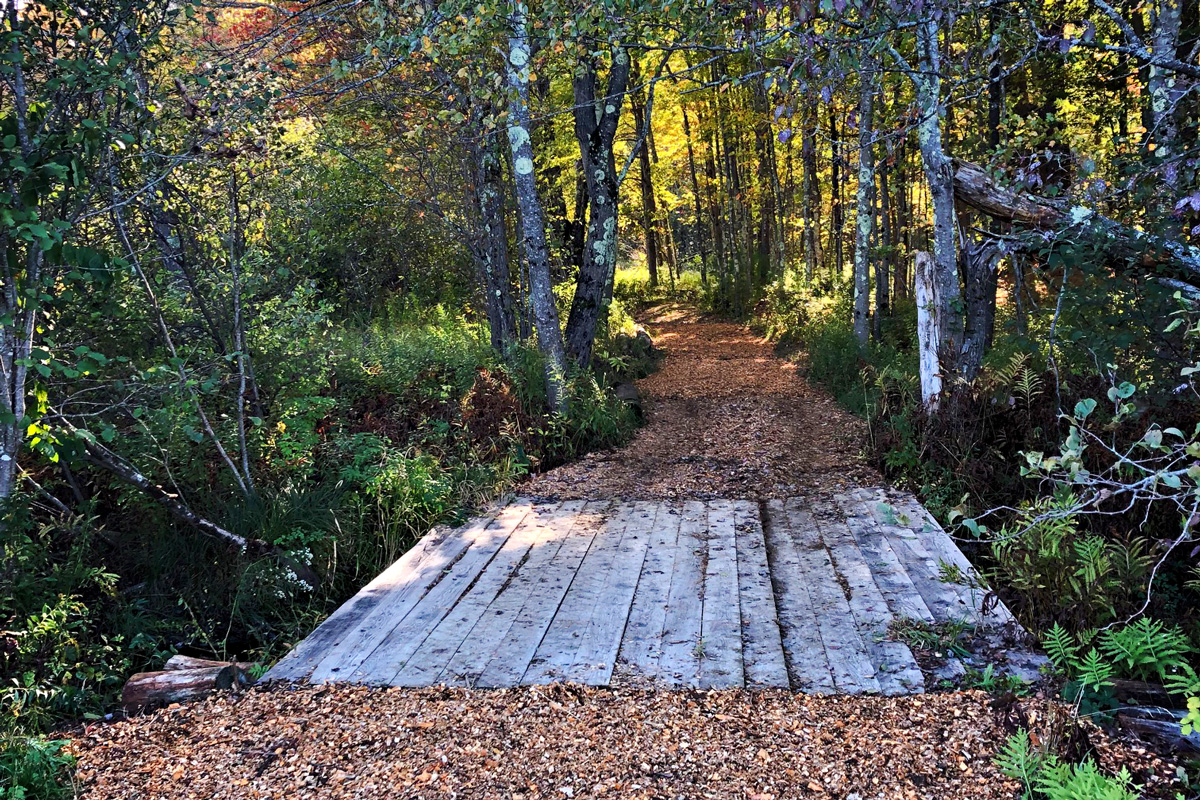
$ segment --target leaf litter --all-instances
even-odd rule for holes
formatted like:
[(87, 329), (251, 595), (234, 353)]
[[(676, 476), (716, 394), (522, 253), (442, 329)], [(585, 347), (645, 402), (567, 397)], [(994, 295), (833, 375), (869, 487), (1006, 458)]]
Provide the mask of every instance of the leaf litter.
[[(256, 798), (500, 798), (515, 800), (561, 800), (565, 798), (827, 798), (845, 800), (884, 798), (1014, 798), (1018, 785), (1001, 775), (992, 760), (1010, 730), (995, 700), (980, 691), (894, 698), (859, 696), (818, 697), (779, 691), (652, 691), (584, 687), (570, 684), (500, 690), (374, 688), (348, 685), (288, 685), (213, 698), (113, 724), (90, 726), (75, 739), (80, 796), (116, 800)], [(1112, 740), (1093, 727), (1088, 737), (1097, 758), (1106, 770), (1128, 764), (1152, 796), (1172, 797), (1175, 765)], [(1034, 710), (1056, 705), (1044, 700), (1027, 700)]]
[(815, 491), (830, 492), (853, 486), (882, 485), (882, 480), (862, 456), (866, 430), (865, 422), (839, 406), (831, 396), (805, 382), (794, 363), (775, 356), (772, 345), (742, 325), (709, 319), (675, 304), (652, 308), (645, 325), (664, 356), (658, 371), (637, 383), (646, 413), (646, 424), (626, 447), (594, 453), (534, 478), (524, 489), (525, 493), (557, 499), (617, 498), (652, 499), (736, 497), (754, 499), (790, 497)]

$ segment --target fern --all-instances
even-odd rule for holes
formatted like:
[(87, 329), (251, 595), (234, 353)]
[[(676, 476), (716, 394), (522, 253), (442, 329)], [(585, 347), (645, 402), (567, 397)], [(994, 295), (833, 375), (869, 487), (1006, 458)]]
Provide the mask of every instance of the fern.
[(1054, 760), (1045, 766), (1035, 780), (1035, 788), (1049, 800), (1138, 800), (1139, 794), (1131, 784), (1131, 774), (1124, 768), (1114, 777), (1104, 775), (1093, 761), (1089, 760), (1077, 765), (1065, 764)]
[(1160, 621), (1143, 617), (1132, 624), (1119, 629), (1106, 630), (1100, 637), (1099, 646), (1106, 656), (1122, 666), (1125, 672), (1143, 678), (1154, 676), (1163, 681), (1186, 664), (1186, 655), (1193, 651), (1185, 634), (1177, 627), (1168, 628)]
[(994, 762), (1004, 775), (1020, 782), (1023, 788), (1023, 800), (1031, 800), (1034, 789), (1047, 760), (1046, 754), (1033, 747), (1028, 731), (1022, 728), (1006, 740), (1002, 750), (994, 757)]
[(1077, 656), (1080, 648), (1074, 637), (1063, 628), (1060, 624), (1056, 623), (1043, 640), (1047, 655), (1058, 670), (1068, 674), (1074, 671), (1077, 663)]
[(1103, 687), (1112, 685), (1112, 678), (1115, 672), (1113, 664), (1105, 659), (1098, 649), (1093, 646), (1083, 658), (1078, 661), (1078, 674), (1077, 679), (1082, 686), (1088, 688), (1093, 692), (1097, 692)]
[(1004, 775), (1019, 782), (1022, 787), (1022, 800), (1032, 800), (1036, 797), (1043, 797), (1047, 800), (1138, 800), (1138, 787), (1133, 786), (1130, 773), (1124, 768), (1115, 776), (1104, 776), (1094, 761), (1088, 760), (1077, 765), (1060, 762), (1055, 755), (1045, 753), (1033, 746), (1029, 733), (1023, 729), (1007, 739), (1002, 749), (994, 758), (994, 762)]

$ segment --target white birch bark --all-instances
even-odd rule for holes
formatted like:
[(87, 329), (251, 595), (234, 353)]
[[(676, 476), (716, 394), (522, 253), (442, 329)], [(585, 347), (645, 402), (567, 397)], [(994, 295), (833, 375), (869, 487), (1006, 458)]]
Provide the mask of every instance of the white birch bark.
[(957, 263), (953, 163), (944, 150), (941, 130), (942, 110), (940, 100), (941, 84), (938, 22), (930, 16), (917, 27), (920, 60), (917, 70), (913, 73), (920, 117), (918, 128), (918, 139), (933, 212), (933, 252), (937, 337), (941, 367), (948, 372), (953, 369), (962, 347), (963, 329), (962, 300)]
[(854, 255), (854, 297), (853, 320), (855, 334), (861, 347), (867, 346), (870, 330), (870, 249), (874, 226), (874, 198), (875, 170), (873, 152), (873, 121), (875, 85), (875, 68), (873, 60), (869, 56), (863, 59), (860, 72), (861, 92), (858, 115), (859, 133), (859, 156), (856, 195), (856, 239)]
[(544, 212), (537, 191), (534, 169), (530, 115), (528, 105), (531, 55), (527, 6), (522, 0), (512, 3), (509, 19), (511, 27), (506, 69), (510, 92), (508, 134), (513, 163), (514, 192), (520, 213), (523, 249), (528, 267), (530, 301), (535, 322), (538, 345), (546, 361), (546, 382), (548, 403), (553, 410), (565, 412), (567, 399), (565, 394), (566, 360), (565, 347), (551, 281)]
[(914, 283), (917, 312), (917, 324), (920, 386), (923, 409), (931, 413), (937, 410), (942, 391), (942, 373), (939, 355), (939, 304), (937, 294), (938, 289), (936, 263), (930, 253), (922, 251), (916, 253)]

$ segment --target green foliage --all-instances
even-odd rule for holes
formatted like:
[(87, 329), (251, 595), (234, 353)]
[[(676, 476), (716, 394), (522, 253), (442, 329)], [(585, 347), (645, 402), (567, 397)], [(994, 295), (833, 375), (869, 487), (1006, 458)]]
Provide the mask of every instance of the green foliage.
[(1167, 627), (1163, 622), (1143, 617), (1129, 625), (1103, 631), (1099, 638), (1100, 650), (1126, 674), (1139, 679), (1165, 682), (1168, 676), (1180, 670), (1187, 665), (1187, 658), (1194, 650), (1186, 635), (1177, 626)]
[(39, 737), (24, 737), (0, 733), (0, 800), (57, 800), (71, 797), (75, 794), (67, 780), (75, 760), (65, 751), (70, 742), (63, 740), (52, 740)]
[(1033, 791), (1044, 768), (1047, 760), (1047, 755), (1039, 749), (1033, 746), (1028, 730), (1022, 729), (1007, 739), (994, 760), (996, 764), (1006, 776), (1018, 781), (1022, 786), (1024, 800), (1029, 800), (1034, 796)]
[(1007, 739), (994, 761), (1003, 773), (1021, 784), (1024, 800), (1043, 797), (1047, 800), (1137, 800), (1138, 794), (1128, 771), (1124, 769), (1116, 776), (1105, 776), (1093, 761), (1087, 760), (1079, 764), (1064, 763), (1054, 754), (1045, 752), (1033, 745), (1029, 733), (1022, 730)]
[(970, 654), (970, 642), (975, 632), (974, 626), (964, 620), (955, 620), (942, 623), (932, 624), (916, 619), (905, 618), (894, 621), (889, 631), (890, 635), (916, 648), (933, 651), (946, 657), (964, 657)]
[(4, 567), (0, 574), (0, 673), (0, 731), (45, 731), (61, 720), (100, 713), (119, 692), (126, 674), (156, 656), (152, 640), (135, 633), (141, 626), (138, 611), (116, 592), (117, 576), (97, 563), (94, 542), (96, 532), (90, 520), (74, 519), (66, 530), (36, 525), (23, 514), (10, 513), (0, 526), (0, 548)]
[(613, 286), (613, 298), (630, 309), (637, 310), (668, 301), (675, 301), (699, 307), (707, 307), (710, 303), (711, 284), (707, 287), (701, 282), (699, 270), (684, 270), (674, 282), (667, 279), (666, 270), (660, 267), (660, 283), (656, 286), (650, 286), (648, 271), (645, 266), (617, 268)]
[(962, 680), (962, 686), (977, 689), (990, 693), (1008, 693), (1023, 694), (1028, 692), (1028, 684), (1019, 676), (1011, 673), (997, 674), (994, 664), (989, 663), (981, 670), (968, 668)]
[(1131, 609), (1138, 598), (1143, 596), (1152, 561), (1145, 542), (1137, 539), (1127, 544), (1088, 534), (1079, 530), (1073, 495), (1065, 494), (1056, 497), (1039, 500), (996, 535), (990, 549), (995, 565), (990, 572), (990, 579), (1009, 587), (1015, 594), (1014, 611), (1038, 629), (1061, 623), (1080, 630), (1100, 625)]
[(1067, 681), (1063, 694), (1071, 701), (1079, 703), (1082, 711), (1090, 713), (1115, 707), (1115, 701), (1110, 690), (1117, 677), (1160, 682), (1179, 694), (1195, 694), (1199, 688), (1195, 672), (1187, 660), (1195, 650), (1179, 627), (1169, 627), (1159, 621), (1143, 617), (1130, 624), (1073, 635), (1057, 623), (1043, 638), (1047, 656)]

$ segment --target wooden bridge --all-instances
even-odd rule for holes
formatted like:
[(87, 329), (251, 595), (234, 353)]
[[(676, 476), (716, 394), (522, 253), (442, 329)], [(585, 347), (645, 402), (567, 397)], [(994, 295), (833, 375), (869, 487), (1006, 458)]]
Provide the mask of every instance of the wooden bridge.
[(669, 501), (541, 501), (523, 496), (501, 503), (459, 528), (435, 530), (336, 612), (267, 674), (267, 680), (341, 681), (383, 685), (501, 687), (567, 681), (595, 685), (720, 688), (775, 687), (817, 693), (916, 693), (924, 690), (924, 679), (909, 647), (893, 637), (893, 622), (910, 619), (930, 624), (963, 621), (979, 626), (1007, 626), (1013, 618), (1003, 604), (984, 604), (984, 593), (970, 585), (971, 567), (961, 551), (911, 495), (862, 488), (825, 499)]

